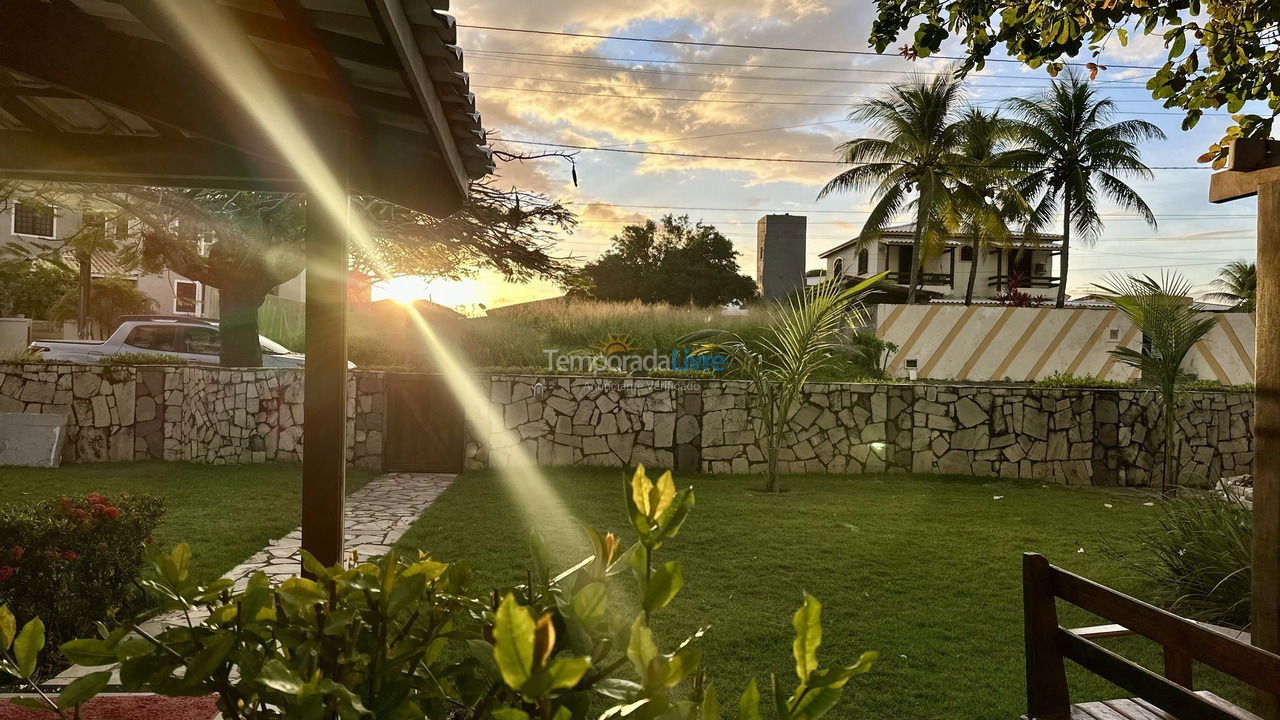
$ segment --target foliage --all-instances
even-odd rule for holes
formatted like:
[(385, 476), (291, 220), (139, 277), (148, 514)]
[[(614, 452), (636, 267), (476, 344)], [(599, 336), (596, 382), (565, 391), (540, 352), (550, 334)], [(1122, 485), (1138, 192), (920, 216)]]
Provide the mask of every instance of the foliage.
[(1223, 266), (1213, 284), (1217, 291), (1205, 295), (1207, 299), (1228, 303), (1234, 306), (1234, 312), (1255, 312), (1257, 301), (1257, 280), (1256, 263), (1245, 261), (1235, 261)]
[(1221, 623), (1240, 628), (1248, 627), (1250, 620), (1252, 511), (1240, 498), (1215, 492), (1205, 492), (1185, 495), (1161, 506), (1154, 529), (1145, 529), (1132, 538), (1133, 550), (1110, 550), (1117, 558), (1149, 580), (1158, 602), (1173, 612), (1202, 621)]
[(969, 161), (958, 153), (963, 131), (958, 114), (963, 94), (961, 84), (941, 73), (930, 77), (914, 75), (890, 89), (886, 95), (861, 101), (849, 115), (851, 121), (870, 124), (877, 136), (849, 140), (836, 148), (841, 160), (851, 166), (826, 183), (817, 197), (872, 188), (874, 203), (858, 238), (859, 248), (872, 244), (901, 211), (914, 207), (912, 264), (907, 303), (914, 303), (924, 259), (936, 255), (945, 239), (957, 229), (959, 202), (956, 192)]
[(680, 344), (693, 343), (697, 354), (723, 354), (729, 359), (731, 375), (749, 381), (752, 402), (759, 413), (758, 433), (765, 457), (766, 491), (778, 491), (778, 455), (784, 445), (792, 414), (797, 410), (805, 385), (814, 374), (835, 362), (839, 353), (847, 351), (849, 342), (843, 332), (853, 317), (862, 313), (861, 302), (886, 277), (883, 273), (849, 286), (835, 279), (808, 288), (791, 299), (757, 341), (752, 342), (735, 333), (717, 329), (706, 329), (690, 335)]
[(38, 363), (43, 363), (47, 362), (40, 353), (32, 351), (27, 348), (19, 348), (0, 353), (0, 364), (7, 363), (15, 364)]
[[(119, 324), (119, 317), (127, 315), (155, 313), (156, 305), (150, 297), (138, 290), (135, 282), (125, 278), (105, 277), (91, 279), (91, 286), (88, 318), (95, 334), (103, 338), (109, 336)], [(72, 288), (57, 301), (51, 311), (55, 319), (64, 320), (77, 318), (80, 295), (77, 288)]]
[(98, 360), (98, 364), (103, 365), (185, 365), (189, 363), (186, 359), (176, 355), (161, 353), (152, 354), (140, 353), (117, 353), (104, 356)]
[[(170, 610), (209, 610), (204, 624), (169, 628), (152, 637), (134, 625), (64, 644), (62, 651), (83, 665), (120, 661), (120, 682), (127, 688), (176, 695), (218, 693), (218, 707), (226, 718), (420, 718), (431, 717), (571, 720), (596, 716), (592, 702), (613, 705), (599, 716), (711, 720), (720, 718), (717, 689), (704, 672), (699, 630), (668, 653), (658, 648), (649, 617), (667, 607), (685, 585), (679, 561), (656, 562), (656, 552), (678, 533), (694, 504), (692, 487), (678, 492), (669, 472), (652, 482), (641, 466), (624, 486), (627, 516), (640, 541), (626, 552), (615, 535), (588, 530), (593, 552), (581, 562), (553, 577), (547, 550), (537, 534), (533, 538), (534, 563), (525, 584), (500, 592), (474, 594), (468, 566), (439, 562), (422, 553), (409, 562), (394, 554), (350, 568), (326, 568), (304, 553), (304, 564), (315, 579), (291, 578), (275, 587), (259, 572), (237, 593), (226, 579), (202, 587), (191, 578), (191, 554), (186, 545), (148, 556), (156, 572), (142, 584)], [(822, 639), (820, 604), (808, 594), (792, 621), (797, 635), (793, 647), (798, 686), (787, 696), (775, 676), (771, 684), (775, 720), (818, 720), (837, 703), (848, 680), (868, 670), (877, 656), (868, 652), (849, 667), (820, 667), (817, 651)], [(101, 691), (110, 672), (99, 671), (67, 687), (55, 702), (68, 709)], [(762, 719), (760, 690), (753, 680), (742, 695), (740, 718)], [(619, 608), (613, 594), (634, 586), (634, 616)]]
[(887, 364), (889, 360), (899, 349), (898, 345), (890, 341), (877, 337), (874, 333), (855, 330), (850, 337), (852, 349), (852, 356), (866, 367), (862, 377), (887, 378)]
[(741, 274), (732, 242), (711, 225), (690, 222), (688, 217), (667, 215), (657, 222), (648, 219), (643, 225), (628, 225), (612, 238), (612, 247), (600, 257), (584, 266), (572, 286), (580, 288), (574, 293), (601, 300), (622, 301), (637, 300), (648, 303), (667, 303), (675, 305), (715, 306), (749, 301), (756, 296), (756, 284), (750, 277)]
[[(0, 605), (6, 605), (21, 623), (40, 616), (45, 622), (48, 639), (53, 646), (89, 631), (96, 622), (133, 609), (139, 599), (135, 585), (141, 572), (144, 541), (150, 538), (165, 513), (162, 501), (152, 495), (120, 495), (109, 498), (95, 492), (81, 497), (59, 497), (26, 507), (0, 508)], [(45, 666), (54, 658), (44, 657)]]
[(1038, 387), (1055, 388), (1127, 388), (1131, 389), (1137, 387), (1134, 383), (1100, 378), (1092, 376), (1077, 376), (1059, 372), (1035, 381), (1034, 385)]
[(1165, 496), (1176, 491), (1174, 440), (1178, 394), (1181, 385), (1191, 378), (1181, 367), (1194, 346), (1214, 327), (1215, 317), (1195, 310), (1190, 301), (1191, 284), (1179, 275), (1166, 272), (1158, 279), (1147, 276), (1110, 276), (1096, 287), (1142, 332), (1144, 340), (1142, 349), (1118, 347), (1108, 351), (1117, 361), (1140, 370), (1142, 379), (1152, 385), (1158, 392), (1164, 420), (1163, 471), (1161, 478), (1161, 495)]
[(43, 261), (30, 261), (0, 265), (0, 316), (10, 317), (19, 316), (45, 320), (53, 319), (50, 310), (62, 296), (76, 289), (76, 275), (65, 268)]
[[(983, 68), (986, 58), (1002, 44), (1006, 53), (1031, 67), (1044, 67), (1054, 76), (1072, 59), (1086, 51), (1092, 59), (1083, 63), (1092, 76), (1106, 69), (1100, 57), (1112, 39), (1125, 47), (1131, 31), (1162, 38), (1168, 50), (1167, 60), (1152, 76), (1146, 86), (1165, 107), (1185, 109), (1184, 130), (1192, 129), (1206, 112), (1226, 107), (1235, 122), (1201, 159), (1220, 168), (1225, 161), (1228, 141), (1237, 137), (1269, 137), (1280, 99), (1272, 79), (1280, 73), (1280, 23), (1271, 3), (1254, 0), (1202, 4), (1199, 0), (1156, 0), (1152, 2), (1113, 2), (1100, 4), (1089, 0), (1052, 0), (1030, 4), (1011, 0), (877, 0), (878, 16), (871, 26), (870, 43), (881, 53), (908, 30), (915, 33), (899, 50), (908, 57), (925, 57), (937, 51), (954, 35), (968, 50), (960, 72)], [(1250, 100), (1265, 101), (1271, 117), (1242, 112)]]
[(1056, 307), (1064, 308), (1073, 229), (1086, 245), (1096, 239), (1104, 224), (1099, 211), (1102, 198), (1144, 219), (1150, 227), (1156, 228), (1156, 217), (1143, 199), (1119, 176), (1128, 175), (1150, 180), (1152, 173), (1141, 161), (1138, 142), (1164, 138), (1163, 132), (1154, 124), (1136, 118), (1108, 124), (1117, 108), (1110, 98), (1099, 97), (1093, 86), (1073, 70), (1055, 81), (1037, 98), (1011, 98), (1007, 104), (1022, 118), (1017, 131), (1024, 145), (1021, 158), (1031, 169), (1018, 183), (1021, 194), (1034, 204), (1027, 223), (1028, 233), (1043, 230), (1057, 213), (1062, 215), (1062, 237), (1059, 264), (1060, 278)]
[(1024, 279), (1021, 274), (1012, 270), (1008, 275), (1008, 282), (1006, 286), (993, 296), (993, 300), (1005, 306), (1018, 308), (1039, 307), (1047, 304), (1047, 300), (1042, 296), (1029, 294), (1021, 288)]

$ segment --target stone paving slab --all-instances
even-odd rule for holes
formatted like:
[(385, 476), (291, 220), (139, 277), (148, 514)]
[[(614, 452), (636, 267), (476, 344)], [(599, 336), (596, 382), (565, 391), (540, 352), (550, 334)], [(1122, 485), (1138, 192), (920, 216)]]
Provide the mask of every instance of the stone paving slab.
[[(346, 499), (345, 528), (345, 546), (348, 552), (355, 552), (360, 559), (383, 555), (396, 543), (409, 527), (452, 483), (456, 476), (448, 474), (390, 473), (378, 477)], [(251, 576), (258, 571), (264, 571), (274, 583), (298, 575), (301, 569), (301, 528), (297, 528), (287, 535), (269, 542), (267, 546), (222, 576), (235, 582), (236, 590), (245, 588)], [(44, 683), (47, 688), (57, 690), (79, 677), (101, 669), (74, 666)], [(141, 627), (154, 634), (173, 625), (185, 623), (185, 618), (177, 613), (153, 618)], [(193, 615), (192, 621), (199, 624), (205, 617)], [(113, 674), (112, 685), (117, 684), (119, 678)]]

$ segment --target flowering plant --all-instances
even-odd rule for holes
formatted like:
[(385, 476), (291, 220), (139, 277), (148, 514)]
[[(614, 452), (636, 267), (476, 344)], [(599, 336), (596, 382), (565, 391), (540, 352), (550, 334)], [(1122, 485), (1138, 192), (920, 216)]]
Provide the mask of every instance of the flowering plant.
[[(122, 611), (133, 611), (142, 598), (136, 584), (142, 568), (144, 543), (163, 518), (163, 503), (156, 497), (123, 495), (112, 497), (93, 492), (77, 497), (59, 497), (30, 506), (0, 510), (0, 605), (7, 605), (19, 623), (39, 616), (44, 620), (51, 647), (90, 631), (96, 623)], [(59, 660), (53, 651), (43, 654), (40, 667), (47, 669)]]

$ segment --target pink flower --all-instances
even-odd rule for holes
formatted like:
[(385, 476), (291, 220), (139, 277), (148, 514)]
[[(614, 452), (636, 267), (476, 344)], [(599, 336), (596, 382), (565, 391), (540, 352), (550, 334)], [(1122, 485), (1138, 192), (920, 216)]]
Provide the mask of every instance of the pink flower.
[(0, 582), (6, 581), (14, 577), (15, 571), (13, 567), (6, 565), (0, 565)]

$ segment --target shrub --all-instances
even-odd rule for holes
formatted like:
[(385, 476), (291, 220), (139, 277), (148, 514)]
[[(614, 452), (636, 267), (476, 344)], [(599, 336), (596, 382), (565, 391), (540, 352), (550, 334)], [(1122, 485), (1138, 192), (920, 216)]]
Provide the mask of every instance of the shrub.
[[(52, 646), (88, 632), (95, 623), (122, 612), (134, 612), (141, 597), (136, 586), (143, 564), (143, 546), (163, 517), (163, 502), (155, 497), (122, 495), (111, 499), (93, 492), (81, 498), (56, 498), (32, 506), (0, 510), (0, 604), (7, 605), (21, 622), (39, 616), (45, 621)], [(46, 668), (57, 658), (46, 657)]]
[(98, 360), (98, 364), (118, 366), (127, 365), (188, 365), (189, 361), (177, 355), (159, 353), (155, 354), (137, 353), (118, 353), (104, 356)]
[[(593, 551), (583, 561), (557, 574), (551, 568), (541, 539), (533, 537), (534, 559), (527, 584), (501, 591), (475, 592), (467, 566), (440, 562), (423, 554), (408, 560), (391, 555), (350, 568), (324, 568), (308, 555), (303, 562), (315, 579), (292, 578), (275, 587), (259, 572), (238, 592), (227, 579), (202, 588), (190, 577), (190, 550), (182, 544), (169, 553), (151, 553), (154, 575), (145, 582), (166, 610), (191, 608), (210, 611), (203, 624), (172, 627), (147, 639), (129, 628), (65, 644), (62, 651), (85, 666), (121, 661), (120, 681), (127, 690), (148, 690), (167, 695), (216, 694), (222, 716), (244, 720), (275, 718), (452, 718), (456, 720), (571, 720), (617, 716), (641, 720), (711, 720), (719, 717), (718, 689), (705, 675), (699, 631), (669, 651), (662, 650), (650, 627), (650, 616), (666, 609), (685, 583), (679, 561), (657, 562), (656, 553), (678, 532), (695, 502), (692, 488), (677, 491), (669, 472), (653, 483), (640, 467), (623, 487), (628, 517), (639, 542), (624, 551), (618, 536), (587, 530)], [(764, 686), (775, 720), (817, 720), (837, 703), (848, 680), (869, 669), (876, 656), (869, 652), (850, 665), (819, 667), (821, 605), (807, 594), (793, 618), (796, 688), (787, 694), (782, 677)], [(111, 673), (99, 670), (69, 685), (57, 699), (60, 707), (71, 708), (103, 689)], [(0, 651), (14, 658), (3, 662), (17, 670), (32, 640), (14, 640), (14, 625), (0, 608)], [(742, 720), (760, 720), (762, 689), (752, 680), (738, 704)]]
[(1077, 376), (1058, 372), (1038, 380), (1033, 384), (1037, 387), (1058, 388), (1124, 388), (1133, 389), (1139, 386), (1131, 382), (1110, 380), (1089, 376)]
[(1135, 538), (1137, 550), (1120, 553), (1111, 548), (1110, 553), (1151, 581), (1156, 601), (1170, 610), (1194, 619), (1246, 628), (1250, 619), (1252, 510), (1241, 499), (1214, 493), (1190, 493), (1160, 505), (1155, 529), (1144, 531)]

